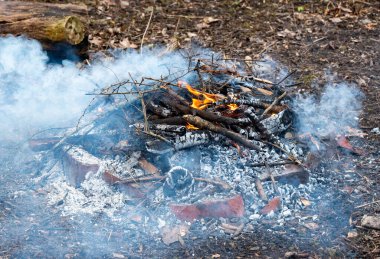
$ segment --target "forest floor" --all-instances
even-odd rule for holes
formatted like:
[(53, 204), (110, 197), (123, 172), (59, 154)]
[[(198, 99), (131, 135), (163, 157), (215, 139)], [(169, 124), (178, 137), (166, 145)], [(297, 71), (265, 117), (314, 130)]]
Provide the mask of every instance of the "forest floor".
[[(368, 134), (362, 144), (368, 155), (355, 163), (355, 172), (359, 177), (357, 182), (350, 184), (354, 191), (352, 195), (360, 196), (360, 200), (353, 198), (348, 194), (337, 193), (335, 208), (325, 208), (321, 205), (321, 216), (327, 218), (331, 217), (331, 228), (320, 227), (313, 235), (306, 232), (290, 235), (288, 230), (281, 234), (268, 232), (266, 225), (261, 226), (251, 232), (224, 239), (196, 239), (185, 245), (174, 244), (169, 247), (159, 244), (146, 247), (145, 256), (161, 257), (203, 257), (207, 258), (232, 257), (283, 257), (288, 252), (294, 252), (294, 258), (301, 257), (304, 252), (313, 257), (325, 256), (332, 257), (360, 257), (373, 258), (380, 255), (380, 232), (358, 226), (364, 214), (375, 215), (380, 213), (380, 202), (361, 207), (359, 206), (380, 199), (380, 152), (378, 148), (380, 136), (370, 131), (380, 126), (380, 4), (376, 1), (291, 1), (255, 1), (233, 0), (187, 1), (161, 0), (123, 1), (99, 0), (96, 5), (90, 2), (89, 53), (110, 48), (138, 48), (143, 40), (144, 45), (165, 45), (170, 44), (184, 47), (191, 42), (223, 53), (232, 58), (247, 58), (257, 59), (264, 53), (269, 55), (291, 70), (297, 70), (294, 76), (298, 82), (302, 82), (304, 91), (319, 93), (326, 78), (326, 74), (333, 74), (336, 81), (342, 80), (356, 84), (365, 94), (363, 112), (360, 119), (360, 128)], [(334, 235), (333, 241), (324, 243), (327, 234)], [(153, 14), (147, 33), (143, 36), (153, 9)], [(335, 214), (344, 213), (344, 217), (338, 216), (333, 220)], [(353, 229), (355, 234), (347, 236)]]

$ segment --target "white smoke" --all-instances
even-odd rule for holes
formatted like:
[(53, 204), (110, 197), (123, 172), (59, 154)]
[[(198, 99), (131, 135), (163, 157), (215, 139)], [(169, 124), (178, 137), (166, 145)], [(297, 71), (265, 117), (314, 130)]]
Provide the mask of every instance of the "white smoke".
[(362, 100), (363, 94), (353, 85), (349, 85), (346, 83), (335, 84), (331, 83), (326, 85), (324, 90), (319, 98), (310, 95), (306, 96), (299, 96), (293, 101), (294, 111), (298, 120), (298, 129), (300, 133), (310, 133), (316, 136), (324, 136), (342, 134), (349, 127), (357, 127), (362, 104)]
[(142, 76), (158, 78), (188, 69), (188, 60), (178, 53), (174, 53), (159, 57), (156, 53), (161, 50), (144, 50), (143, 56), (134, 51), (120, 51), (114, 54), (115, 58), (111, 60), (104, 59), (82, 70), (78, 69), (74, 63), (67, 61), (60, 65), (49, 64), (47, 55), (37, 41), (19, 37), (6, 37), (0, 39), (0, 139), (6, 139), (21, 140), (41, 129), (52, 127), (59, 127), (74, 126), (76, 122), (93, 97), (84, 95), (117, 82), (129, 79), (131, 75), (134, 80), (139, 80)]

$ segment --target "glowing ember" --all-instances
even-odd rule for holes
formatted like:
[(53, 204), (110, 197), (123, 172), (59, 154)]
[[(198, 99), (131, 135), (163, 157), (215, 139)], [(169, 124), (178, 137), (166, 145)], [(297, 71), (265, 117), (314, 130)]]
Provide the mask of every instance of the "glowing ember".
[(197, 130), (200, 128), (195, 127), (195, 126), (189, 123), (187, 123), (186, 126), (187, 129), (192, 130)]
[(240, 107), (236, 104), (229, 104), (226, 106), (230, 109), (228, 110), (234, 111), (238, 109)]

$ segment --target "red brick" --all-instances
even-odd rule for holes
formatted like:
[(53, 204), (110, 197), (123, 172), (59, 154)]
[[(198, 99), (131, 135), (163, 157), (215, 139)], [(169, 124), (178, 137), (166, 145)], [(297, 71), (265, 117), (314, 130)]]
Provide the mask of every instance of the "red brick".
[(244, 214), (244, 203), (242, 198), (240, 195), (236, 195), (235, 197), (218, 200), (208, 200), (201, 202), (193, 204), (171, 204), (170, 208), (172, 212), (178, 219), (183, 220), (190, 221), (201, 218), (217, 218), (221, 217), (226, 218), (242, 217)]
[(281, 206), (281, 199), (280, 197), (276, 197), (274, 198), (268, 202), (268, 204), (261, 210), (261, 214), (265, 214), (264, 215), (268, 214), (273, 211), (273, 212), (279, 210)]
[(86, 177), (87, 173), (92, 172), (97, 172), (99, 168), (100, 159), (90, 154), (79, 146), (66, 146), (64, 148), (62, 160), (63, 162), (63, 167), (67, 181), (71, 185), (75, 187), (79, 187)]

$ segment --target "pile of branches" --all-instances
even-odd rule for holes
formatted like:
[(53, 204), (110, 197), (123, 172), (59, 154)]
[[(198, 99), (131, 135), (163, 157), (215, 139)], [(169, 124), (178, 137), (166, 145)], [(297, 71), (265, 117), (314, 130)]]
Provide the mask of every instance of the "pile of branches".
[(189, 69), (180, 75), (171, 75), (165, 78), (158, 79), (145, 77), (138, 81), (130, 75), (130, 79), (105, 88), (98, 94), (107, 96), (120, 95), (137, 95), (141, 101), (141, 111), (145, 119), (133, 125), (136, 131), (146, 134), (155, 139), (146, 141), (146, 150), (152, 153), (161, 154), (215, 141), (228, 140), (235, 146), (243, 146), (250, 150), (261, 151), (263, 146), (269, 145), (278, 149), (287, 154), (289, 159), (297, 163), (301, 163), (292, 154), (285, 149), (278, 135), (291, 126), (292, 118), (288, 103), (287, 89), (293, 85), (284, 85), (284, 83), (292, 73), (290, 73), (276, 83), (269, 80), (260, 78), (244, 69), (238, 67), (225, 60), (197, 59), (191, 58), (189, 64)]

